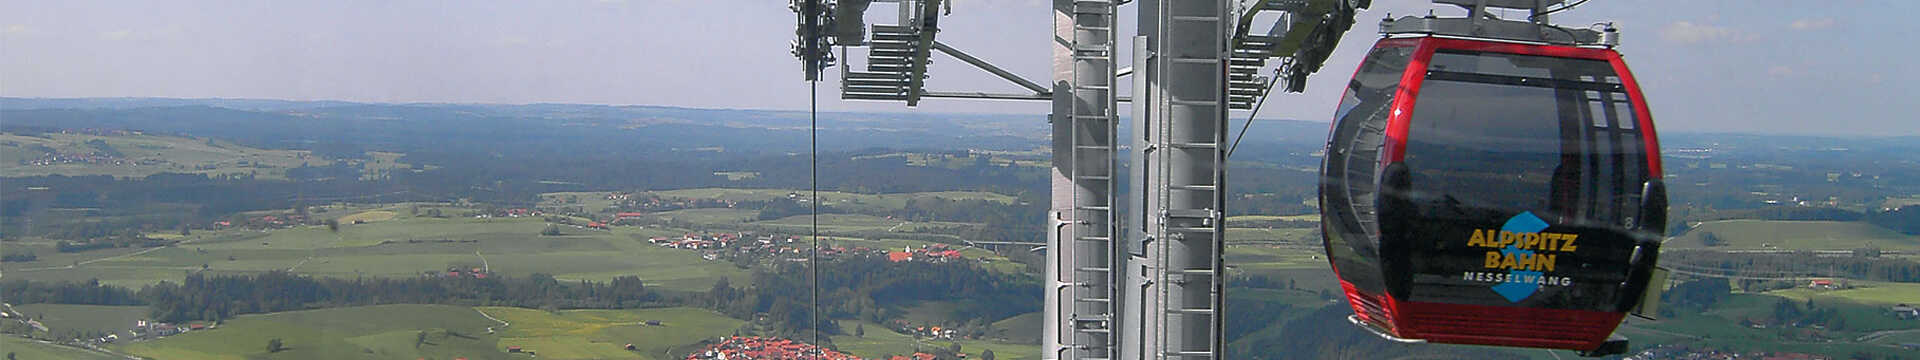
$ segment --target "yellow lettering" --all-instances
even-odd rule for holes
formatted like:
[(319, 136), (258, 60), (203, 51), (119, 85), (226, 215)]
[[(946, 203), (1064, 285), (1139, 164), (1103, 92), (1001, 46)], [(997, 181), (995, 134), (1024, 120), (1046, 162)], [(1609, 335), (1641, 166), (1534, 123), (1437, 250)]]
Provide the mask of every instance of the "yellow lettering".
[(1500, 266), (1505, 269), (1516, 269), (1519, 265), (1513, 255), (1507, 255), (1503, 257)]
[(1552, 272), (1556, 264), (1556, 255), (1548, 254), (1540, 254), (1535, 257), (1537, 271)]
[(1519, 248), (1531, 250), (1537, 248), (1540, 244), (1540, 240), (1541, 234), (1537, 233), (1528, 233), (1523, 235), (1523, 245)]
[(1498, 241), (1494, 247), (1504, 247), (1512, 242), (1516, 240), (1514, 239), (1517, 234), (1512, 232), (1506, 231), (1499, 231)]
[(1577, 238), (1578, 234), (1566, 234), (1563, 238), (1565, 241), (1560, 248), (1560, 251), (1565, 252), (1572, 252), (1576, 250), (1576, 246), (1574, 244)]
[(1558, 241), (1563, 237), (1563, 234), (1555, 233), (1549, 233), (1545, 235), (1543, 240), (1544, 250), (1552, 250), (1557, 248)]
[(1484, 230), (1475, 229), (1470, 239), (1467, 243), (1467, 246), (1475, 246), (1486, 247), (1486, 240)]
[(1496, 268), (1500, 266), (1500, 260), (1501, 256), (1499, 251), (1490, 251), (1486, 253), (1484, 264), (1483, 268)]

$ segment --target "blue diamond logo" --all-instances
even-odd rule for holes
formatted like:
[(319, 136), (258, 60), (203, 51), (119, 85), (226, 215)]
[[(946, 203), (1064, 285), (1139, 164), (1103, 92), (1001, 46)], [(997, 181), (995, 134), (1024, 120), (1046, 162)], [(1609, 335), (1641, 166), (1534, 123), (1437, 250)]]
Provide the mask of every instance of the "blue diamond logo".
[[(1497, 293), (1511, 302), (1518, 302), (1527, 298), (1538, 291), (1538, 282), (1543, 275), (1542, 271), (1530, 271), (1510, 270), (1507, 282), (1490, 287)], [(1550, 227), (1547, 223), (1529, 211), (1515, 216), (1507, 221), (1502, 228), (1502, 231), (1514, 233), (1536, 233)], [(1522, 250), (1510, 243), (1508, 246), (1500, 250), (1503, 255), (1513, 257), (1530, 256), (1535, 253), (1530, 250)]]

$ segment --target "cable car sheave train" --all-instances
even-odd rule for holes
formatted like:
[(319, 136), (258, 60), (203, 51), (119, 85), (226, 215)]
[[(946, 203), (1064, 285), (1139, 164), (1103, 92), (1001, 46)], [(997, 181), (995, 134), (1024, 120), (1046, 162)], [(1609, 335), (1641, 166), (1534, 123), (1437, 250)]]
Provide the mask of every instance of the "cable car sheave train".
[[(1548, 26), (1544, 16), (1567, 8), (1557, 0), (1436, 0), (1469, 9), (1468, 18), (1409, 17), (1382, 21), (1382, 35), (1357, 71), (1340, 104), (1325, 153), (1319, 190), (1325, 249), (1355, 313), (1349, 320), (1395, 340), (1566, 349), (1597, 355), (1623, 352), (1627, 343), (1612, 331), (1646, 296), (1653, 273), (1667, 205), (1654, 126), (1644, 98), (1614, 45), (1614, 32)], [(1487, 15), (1488, 6), (1529, 10), (1528, 20), (1503, 20)]]

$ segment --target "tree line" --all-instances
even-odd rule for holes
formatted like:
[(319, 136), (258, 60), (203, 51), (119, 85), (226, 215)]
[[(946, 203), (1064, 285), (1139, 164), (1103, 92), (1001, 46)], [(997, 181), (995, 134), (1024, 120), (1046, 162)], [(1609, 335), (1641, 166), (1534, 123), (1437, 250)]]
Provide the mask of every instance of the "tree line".
[(1766, 277), (1841, 277), (1864, 280), (1898, 282), (1920, 282), (1920, 262), (1891, 257), (1878, 257), (1878, 251), (1873, 249), (1862, 249), (1854, 251), (1854, 256), (1824, 257), (1806, 251), (1780, 254), (1733, 254), (1715, 251), (1675, 251), (1663, 252), (1661, 262), (1668, 264), (1677, 264), (1688, 270), (1703, 268), (1714, 269), (1728, 269), (1724, 275), (1736, 275)]
[(736, 318), (749, 319), (764, 313), (773, 323), (777, 333), (800, 334), (811, 329), (810, 325), (818, 319), (827, 334), (838, 334), (840, 326), (828, 326), (830, 319), (860, 319), (883, 324), (904, 317), (907, 307), (923, 301), (945, 301), (959, 304), (952, 315), (957, 318), (980, 319), (1000, 319), (1039, 309), (1042, 295), (1038, 281), (1026, 275), (998, 273), (971, 263), (888, 262), (882, 259), (858, 258), (822, 263), (819, 271), (819, 314), (813, 313), (812, 273), (800, 264), (784, 264), (754, 271), (750, 286), (738, 289), (725, 280), (718, 282), (702, 297), (706, 306)]
[[(548, 309), (607, 309), (676, 306), (707, 307), (736, 318), (752, 319), (765, 314), (782, 334), (793, 335), (808, 331), (813, 320), (811, 271), (799, 264), (786, 264), (754, 271), (750, 286), (736, 288), (723, 278), (706, 293), (663, 294), (646, 287), (637, 276), (619, 276), (607, 282), (561, 281), (542, 273), (523, 277), (424, 276), (404, 278), (341, 278), (315, 277), (278, 271), (249, 274), (191, 274), (179, 283), (164, 281), (136, 289), (103, 284), (95, 280), (80, 282), (12, 281), (0, 282), (0, 290), (15, 304), (47, 303), (101, 305), (145, 305), (154, 320), (169, 322), (229, 319), (236, 315), (336, 307), (394, 304), (439, 304), (469, 306), (505, 306)], [(995, 272), (971, 263), (890, 262), (878, 259), (851, 259), (820, 264), (820, 319), (861, 319), (882, 323), (904, 317), (907, 307), (922, 301), (947, 301), (960, 304), (953, 315), (958, 318), (1001, 319), (1040, 308), (1040, 285), (1030, 276)], [(826, 327), (832, 335), (837, 327)]]
[(637, 276), (620, 276), (608, 282), (578, 281), (559, 281), (548, 275), (536, 274), (525, 277), (426, 276), (407, 278), (358, 278), (352, 279), (313, 277), (280, 271), (227, 275), (190, 274), (180, 283), (165, 281), (137, 289), (101, 284), (96, 280), (81, 282), (12, 281), (0, 283), (0, 293), (7, 294), (9, 302), (18, 304), (45, 303), (103, 305), (148, 305), (152, 319), (167, 322), (202, 320), (217, 321), (238, 315), (333, 307), (391, 304), (440, 304), (470, 306), (506, 306), (552, 309), (590, 308), (615, 309), (666, 305), (665, 297), (644, 286)]

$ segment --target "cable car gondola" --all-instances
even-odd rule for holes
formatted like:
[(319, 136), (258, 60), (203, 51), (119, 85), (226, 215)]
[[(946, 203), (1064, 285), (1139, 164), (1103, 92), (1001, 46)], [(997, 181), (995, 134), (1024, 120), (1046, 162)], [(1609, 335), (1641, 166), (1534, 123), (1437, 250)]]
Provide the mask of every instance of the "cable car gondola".
[[(1656, 135), (1646, 101), (1614, 46), (1614, 31), (1564, 28), (1546, 24), (1545, 15), (1567, 8), (1558, 0), (1435, 0), (1469, 9), (1467, 18), (1407, 17), (1382, 21), (1382, 37), (1364, 59), (1341, 101), (1324, 155), (1319, 192), (1325, 250), (1355, 313), (1350, 320), (1383, 336), (1408, 341), (1566, 349), (1599, 355), (1625, 351), (1625, 341), (1611, 333), (1647, 292), (1665, 222), (1666, 200)], [(1496, 19), (1486, 11), (1490, 7), (1530, 10), (1527, 21)]]

